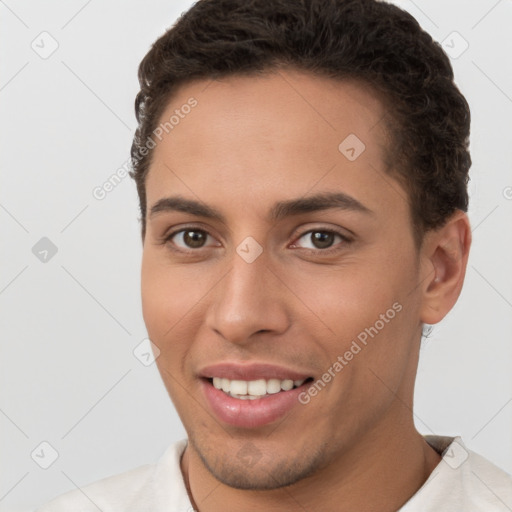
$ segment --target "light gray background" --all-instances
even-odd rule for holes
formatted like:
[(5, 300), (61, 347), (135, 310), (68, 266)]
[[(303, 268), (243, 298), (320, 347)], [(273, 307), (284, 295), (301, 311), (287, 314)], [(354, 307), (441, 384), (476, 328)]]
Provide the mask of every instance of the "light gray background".
[[(128, 176), (100, 202), (91, 193), (126, 162), (135, 125), (133, 102), (137, 91), (136, 66), (152, 44), (192, 2), (188, 1), (35, 1), (0, 0), (1, 73), (0, 77), (1, 165), (0, 220), (3, 237), (0, 282), (0, 303), (2, 336), (0, 404), (1, 454), (0, 511), (25, 511), (65, 491), (157, 459), (170, 443), (185, 435), (154, 365), (145, 367), (132, 352), (146, 336), (139, 295), (141, 248), (136, 191), (133, 181)], [(416, 391), (415, 418), (419, 431), (426, 434), (461, 435), (468, 446), (512, 473), (512, 276), (510, 260), (512, 245), (512, 139), (512, 74), (510, 70), (512, 3), (506, 0), (462, 1), (405, 0), (397, 3), (412, 13), (437, 41), (446, 40), (454, 55), (463, 49), (464, 41), (452, 32), (457, 31), (470, 47), (453, 61), (458, 83), (472, 109), (471, 219), (474, 239), (464, 290), (456, 308), (423, 344)], [(60, 454), (57, 460), (46, 470), (35, 463), (30, 454), (45, 440)], [(48, 237), (58, 248), (57, 254), (43, 264), (31, 250), (42, 237)], [(39, 52), (50, 50), (52, 42), (42, 31), (47, 31), (58, 43), (58, 49), (44, 60), (31, 48), (32, 41)]]

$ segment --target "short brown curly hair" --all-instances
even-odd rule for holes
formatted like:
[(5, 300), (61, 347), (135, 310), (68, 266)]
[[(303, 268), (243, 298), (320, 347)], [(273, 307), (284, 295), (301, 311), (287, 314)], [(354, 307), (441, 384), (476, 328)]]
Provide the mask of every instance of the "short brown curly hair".
[(335, 79), (355, 79), (365, 82), (384, 100), (389, 117), (386, 121), (393, 147), (389, 148), (388, 171), (404, 186), (408, 193), (416, 243), (420, 245), (426, 231), (442, 226), (455, 210), (467, 211), (468, 203), (467, 183), (471, 161), (469, 150), (470, 111), (467, 102), (453, 81), (454, 75), (449, 59), (442, 49), (410, 14), (391, 4), (375, 0), (199, 0), (163, 35), (156, 41), (139, 66), (140, 92), (136, 96), (135, 109), (138, 124), (131, 150), (132, 170), (130, 174), (135, 179), (139, 196), (143, 237), (145, 232), (146, 214), (145, 180), (151, 161), (152, 150), (148, 150), (148, 144), (173, 93), (178, 86), (195, 79), (214, 79), (232, 75), (261, 73), (284, 66)]

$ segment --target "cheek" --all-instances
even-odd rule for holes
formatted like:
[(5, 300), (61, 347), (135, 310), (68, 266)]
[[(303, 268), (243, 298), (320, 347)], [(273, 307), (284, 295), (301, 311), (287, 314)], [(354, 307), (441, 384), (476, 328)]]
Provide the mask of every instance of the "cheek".
[[(311, 319), (322, 323), (342, 339), (347, 339), (358, 334), (362, 330), (373, 325), (381, 315), (392, 309), (394, 303), (401, 300), (406, 283), (401, 283), (391, 271), (385, 273), (375, 268), (374, 264), (363, 265), (354, 263), (337, 269), (329, 268), (297, 274), (289, 279), (293, 284), (293, 293), (312, 311)], [(394, 316), (395, 311), (391, 310), (388, 316)]]
[(156, 360), (157, 367), (167, 390), (178, 411), (187, 409), (182, 403), (187, 400), (188, 393), (183, 390), (190, 388), (189, 376), (184, 367), (184, 362), (190, 349), (190, 340), (194, 337), (192, 321), (196, 312), (195, 307), (203, 294), (185, 270), (179, 271), (163, 261), (161, 255), (147, 251), (143, 254), (141, 279), (142, 312), (148, 335), (151, 340), (160, 350), (159, 356)]
[(337, 361), (338, 355), (348, 362), (342, 372), (358, 380), (363, 379), (368, 385), (372, 368), (378, 376), (382, 373), (393, 381), (408, 362), (411, 341), (417, 333), (417, 304), (413, 293), (414, 267), (405, 257), (392, 263), (382, 257), (369, 258), (365, 261), (351, 262), (344, 268), (339, 268), (335, 271), (330, 267), (316, 271), (314, 276), (310, 273), (294, 281), (294, 290), (313, 313), (303, 317), (302, 321), (308, 318), (308, 329), (328, 359), (322, 363), (328, 367)]
[(157, 265), (153, 262), (151, 257), (145, 251), (142, 262), (141, 283), (142, 313), (150, 338), (155, 342), (161, 338), (165, 332), (165, 326), (168, 325), (167, 313), (175, 311), (172, 305), (172, 293), (169, 293), (167, 278), (166, 274), (159, 271)]
[(174, 332), (181, 319), (183, 319), (191, 308), (193, 304), (195, 286), (193, 282), (186, 282), (183, 276), (183, 272), (178, 272), (149, 250), (145, 250), (142, 261), (141, 284), (142, 310), (144, 320), (150, 339), (158, 345), (161, 350), (165, 350), (166, 346), (173, 337)]
[(162, 358), (167, 360), (169, 364), (178, 364), (190, 347), (200, 328), (205, 316), (205, 309), (208, 299), (208, 294), (219, 280), (218, 275), (213, 272), (211, 268), (200, 269), (195, 265), (173, 265), (159, 252), (149, 249), (143, 253), (141, 279), (142, 313), (149, 337), (160, 349)]
[(149, 248), (144, 250), (142, 261), (141, 282), (141, 291), (144, 320), (154, 328), (163, 326), (169, 329), (174, 319), (183, 316), (188, 306), (188, 298), (197, 287), (197, 283), (192, 280), (187, 281), (186, 271), (179, 270), (168, 263), (161, 250)]

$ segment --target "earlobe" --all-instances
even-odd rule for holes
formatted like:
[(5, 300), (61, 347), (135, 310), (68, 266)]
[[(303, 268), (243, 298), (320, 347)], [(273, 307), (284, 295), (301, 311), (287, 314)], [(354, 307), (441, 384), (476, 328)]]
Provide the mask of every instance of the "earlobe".
[(471, 242), (471, 231), (468, 216), (463, 212), (459, 210), (440, 228), (427, 234), (422, 250), (423, 268), (423, 286), (421, 316), (421, 321), (426, 324), (435, 324), (442, 320), (455, 304), (459, 296), (463, 286)]

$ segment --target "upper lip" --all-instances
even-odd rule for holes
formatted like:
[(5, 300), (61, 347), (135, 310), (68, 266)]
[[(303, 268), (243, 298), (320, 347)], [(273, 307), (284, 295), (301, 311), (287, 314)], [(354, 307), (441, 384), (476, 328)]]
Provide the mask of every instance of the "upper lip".
[(256, 380), (261, 379), (298, 380), (307, 379), (310, 375), (281, 366), (273, 364), (263, 363), (244, 363), (224, 362), (205, 366), (199, 372), (199, 376), (205, 378), (211, 378), (215, 377), (226, 378), (232, 380)]

